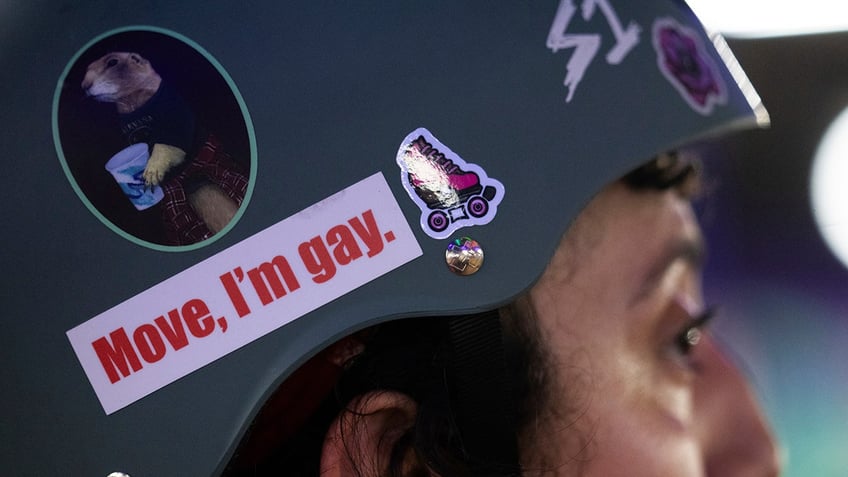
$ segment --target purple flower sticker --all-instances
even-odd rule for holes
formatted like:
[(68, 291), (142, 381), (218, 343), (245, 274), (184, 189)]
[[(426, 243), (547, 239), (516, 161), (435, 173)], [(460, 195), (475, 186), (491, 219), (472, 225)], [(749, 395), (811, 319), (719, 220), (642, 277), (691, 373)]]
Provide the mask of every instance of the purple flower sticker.
[(664, 18), (656, 21), (653, 28), (653, 42), (657, 55), (658, 66), (665, 76), (692, 108), (702, 114), (707, 115), (711, 113), (714, 105), (726, 103), (726, 94), (722, 80), (712, 60), (706, 53), (700, 39), (694, 31), (669, 18)]

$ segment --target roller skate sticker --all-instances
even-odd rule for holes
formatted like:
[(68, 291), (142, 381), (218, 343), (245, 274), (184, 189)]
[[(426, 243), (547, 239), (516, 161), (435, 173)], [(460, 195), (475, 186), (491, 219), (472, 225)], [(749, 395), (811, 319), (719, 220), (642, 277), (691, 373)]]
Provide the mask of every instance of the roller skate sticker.
[(400, 145), (396, 158), (401, 171), (401, 180), (411, 199), (417, 204), (421, 211), (420, 225), (429, 236), (438, 239), (447, 238), (459, 228), (490, 223), (496, 214), (498, 205), (504, 196), (504, 187), (502, 183), (489, 177), (480, 166), (465, 161), (437, 139), (426, 128), (418, 128), (407, 136)]

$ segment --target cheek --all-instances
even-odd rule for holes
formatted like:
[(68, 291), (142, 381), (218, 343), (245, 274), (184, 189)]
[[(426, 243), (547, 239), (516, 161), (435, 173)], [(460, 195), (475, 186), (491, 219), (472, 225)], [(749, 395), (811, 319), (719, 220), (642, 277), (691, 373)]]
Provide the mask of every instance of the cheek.
[(587, 455), (588, 463), (584, 477), (597, 477), (617, 475), (627, 475), (631, 477), (673, 476), (680, 477), (703, 477), (703, 466), (699, 446), (691, 436), (677, 434), (638, 423), (628, 422), (627, 418), (616, 419), (611, 415), (609, 420), (598, 429), (593, 443), (589, 448), (595, 450)]
[(667, 363), (662, 362), (655, 352), (629, 346), (627, 339), (615, 339), (619, 334), (611, 332), (609, 324), (593, 322), (595, 326), (583, 327), (579, 318), (573, 315), (568, 327), (557, 321), (547, 323), (546, 334), (548, 348), (555, 360), (550, 378), (551, 392), (542, 417), (544, 422), (538, 426), (530, 454), (537, 467), (563, 469), (558, 475), (607, 476), (611, 475), (701, 477), (703, 466), (700, 448), (691, 430), (692, 408), (692, 395), (690, 387), (668, 379)]
[(611, 475), (701, 477), (703, 468), (700, 447), (692, 430), (692, 392), (687, 386), (669, 380), (661, 364), (650, 354), (621, 350), (619, 358), (608, 367), (601, 388), (596, 392), (586, 413), (586, 418), (594, 423), (592, 452), (589, 456), (589, 476), (606, 476)]
[[(534, 428), (534, 435), (522, 441), (522, 461), (529, 470), (524, 476), (567, 477), (606, 477), (620, 475), (635, 477), (673, 476), (678, 477), (703, 477), (704, 466), (700, 446), (692, 434), (688, 433), (676, 420), (661, 412), (645, 407), (633, 407), (632, 403), (604, 393), (575, 393), (573, 388), (564, 399), (550, 401), (540, 423)], [(573, 384), (588, 384), (591, 380), (587, 375), (572, 381)]]

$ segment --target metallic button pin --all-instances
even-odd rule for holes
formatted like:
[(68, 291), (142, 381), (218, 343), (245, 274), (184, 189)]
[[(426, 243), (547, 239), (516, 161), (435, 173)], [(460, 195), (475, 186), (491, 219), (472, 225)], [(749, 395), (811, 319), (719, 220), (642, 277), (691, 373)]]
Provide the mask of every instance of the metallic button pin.
[(474, 274), (482, 267), (484, 259), (484, 253), (478, 242), (467, 237), (463, 237), (454, 240), (448, 244), (445, 257), (450, 270), (456, 274), (465, 276)]

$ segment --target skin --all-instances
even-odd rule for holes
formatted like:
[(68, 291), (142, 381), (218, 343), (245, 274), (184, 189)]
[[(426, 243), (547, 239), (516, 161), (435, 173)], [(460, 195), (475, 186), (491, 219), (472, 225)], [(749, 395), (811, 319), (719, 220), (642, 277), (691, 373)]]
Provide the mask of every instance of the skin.
[(522, 435), (522, 459), (529, 476), (581, 475), (586, 476), (772, 476), (780, 474), (776, 445), (763, 416), (742, 376), (723, 356), (708, 333), (703, 333), (700, 342), (689, 349), (680, 347), (678, 338), (704, 309), (701, 287), (702, 237), (689, 201), (678, 192), (637, 191), (617, 182), (598, 195), (578, 217), (529, 297), (551, 365), (551, 390), (535, 427)]
[[(724, 357), (711, 336), (704, 330), (695, 346), (682, 346), (679, 337), (693, 326), (694, 319), (704, 311), (701, 283), (702, 237), (689, 200), (678, 191), (637, 191), (620, 182), (607, 187), (589, 203), (569, 229), (540, 280), (519, 303), (528, 319), (535, 319), (545, 356), (546, 390), (536, 418), (518, 437), (524, 477), (604, 477), (624, 475), (632, 477), (771, 477), (781, 472), (776, 443), (755, 399), (740, 372)], [(359, 397), (332, 425), (324, 443), (321, 476), (381, 475), (387, 464), (392, 432), (414, 425), (417, 407), (414, 401), (399, 392), (381, 391)], [(415, 459), (415, 455), (405, 455), (405, 464)]]

